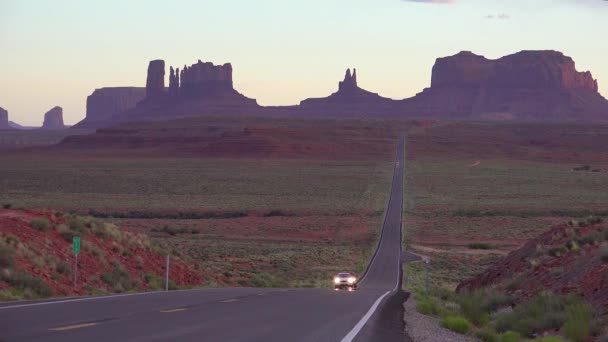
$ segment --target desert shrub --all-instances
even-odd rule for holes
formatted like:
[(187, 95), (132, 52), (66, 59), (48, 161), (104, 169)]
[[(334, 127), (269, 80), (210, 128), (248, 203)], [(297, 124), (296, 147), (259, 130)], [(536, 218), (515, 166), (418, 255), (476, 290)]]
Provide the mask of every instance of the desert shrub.
[(441, 326), (452, 331), (462, 334), (466, 334), (470, 329), (470, 324), (464, 317), (456, 316), (448, 316), (441, 320)]
[(68, 275), (71, 273), (71, 269), (70, 265), (66, 262), (61, 262), (56, 265), (55, 269), (59, 274)]
[(9, 203), (5, 203), (1, 206), (5, 209), (10, 209), (12, 206), (13, 205)]
[(152, 273), (148, 273), (144, 274), (144, 280), (145, 282), (151, 290), (161, 290), (165, 289), (165, 284), (164, 279)]
[(471, 249), (488, 250), (493, 248), (494, 247), (490, 244), (486, 243), (482, 243), (476, 242), (478, 243), (472, 243), (467, 246)]
[(568, 250), (572, 251), (576, 251), (580, 250), (580, 247), (576, 240), (571, 240), (565, 244)]
[(577, 241), (580, 245), (593, 244), (598, 244), (602, 241), (602, 237), (600, 233), (598, 232), (593, 232), (577, 240)]
[(286, 284), (275, 277), (267, 273), (255, 273), (249, 280), (249, 286), (254, 287), (271, 288), (275, 288), (284, 287)]
[(0, 269), (5, 268), (10, 268), (14, 266), (14, 249), (10, 246), (3, 241), (5, 240), (0, 240)]
[(558, 257), (567, 253), (568, 249), (567, 248), (563, 246), (558, 246), (560, 247), (555, 247), (548, 250), (548, 254), (551, 256), (556, 257)]
[(485, 300), (484, 295), (481, 291), (474, 291), (476, 292), (465, 293), (460, 296), (459, 302), (462, 314), (470, 321), (474, 324), (479, 326), (487, 323), (489, 319), (488, 313), (484, 305)]
[(436, 302), (432, 297), (422, 296), (418, 297), (420, 298), (416, 298), (416, 310), (420, 313), (426, 315), (438, 315), (440, 311), (439, 305)]
[(133, 287), (133, 283), (128, 272), (124, 269), (115, 263), (114, 268), (112, 272), (107, 272), (103, 273), (101, 279), (115, 292), (119, 292), (130, 291)]
[(263, 217), (275, 217), (279, 216), (283, 217), (290, 216), (295, 216), (295, 214), (291, 213), (287, 213), (280, 210), (272, 210), (268, 212), (263, 214)]
[(509, 291), (514, 291), (520, 288), (521, 285), (523, 281), (522, 277), (516, 277), (512, 279), (511, 279), (506, 286), (506, 289)]
[(523, 336), (532, 337), (535, 332), (560, 329), (565, 323), (567, 318), (566, 313), (570, 306), (582, 303), (581, 299), (572, 295), (564, 296), (558, 296), (547, 292), (539, 294), (527, 302), (519, 305), (515, 307), (512, 313), (507, 314), (500, 316), (496, 322), (496, 328), (498, 332), (512, 331), (517, 332)]
[(545, 336), (547, 337), (538, 338), (531, 341), (540, 342), (565, 342), (567, 341), (561, 338), (562, 337), (554, 336)]
[(58, 232), (66, 241), (71, 242), (73, 241), (73, 238), (80, 235), (78, 232), (74, 231), (68, 226), (64, 224), (62, 224), (56, 227)]
[(486, 342), (496, 342), (497, 340), (497, 336), (495, 332), (491, 329), (486, 327), (480, 330), (475, 333), (475, 336), (479, 339)]
[(566, 311), (566, 320), (562, 329), (563, 332), (566, 337), (573, 341), (578, 342), (586, 340), (590, 336), (591, 330), (591, 326), (593, 319), (593, 309), (589, 304), (582, 302), (578, 302), (569, 306)]
[(600, 255), (601, 260), (604, 262), (608, 262), (608, 247), (605, 247), (601, 249), (599, 253)]
[(39, 298), (50, 297), (53, 293), (50, 287), (43, 281), (41, 279), (35, 278), (25, 273), (19, 272), (11, 272), (13, 273), (4, 274), (1, 279), (3, 280), (19, 291), (23, 292), (24, 297), (29, 298)]
[(519, 333), (512, 331), (506, 331), (499, 336), (498, 339), (499, 342), (517, 342), (521, 340), (521, 336)]
[(50, 227), (50, 225), (48, 219), (44, 218), (35, 218), (30, 221), (30, 226), (38, 230), (43, 231), (47, 231)]

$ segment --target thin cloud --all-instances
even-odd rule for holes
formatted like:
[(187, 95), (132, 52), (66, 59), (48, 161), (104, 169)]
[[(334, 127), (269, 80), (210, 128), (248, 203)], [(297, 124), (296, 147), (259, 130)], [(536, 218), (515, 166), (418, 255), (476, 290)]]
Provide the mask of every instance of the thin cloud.
[(425, 3), (434, 4), (450, 4), (455, 2), (457, 0), (402, 0), (400, 1), (407, 2)]
[(495, 15), (493, 14), (489, 14), (483, 17), (486, 19), (492, 19), (503, 20), (507, 20), (511, 18), (511, 17), (509, 14), (505, 13), (500, 13)]

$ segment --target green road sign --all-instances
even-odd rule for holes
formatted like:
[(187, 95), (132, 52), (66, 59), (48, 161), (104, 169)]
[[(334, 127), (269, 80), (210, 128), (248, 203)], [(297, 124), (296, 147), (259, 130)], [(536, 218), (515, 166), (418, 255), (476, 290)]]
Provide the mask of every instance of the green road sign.
[(74, 254), (79, 254), (80, 250), (80, 237), (73, 237), (73, 250)]

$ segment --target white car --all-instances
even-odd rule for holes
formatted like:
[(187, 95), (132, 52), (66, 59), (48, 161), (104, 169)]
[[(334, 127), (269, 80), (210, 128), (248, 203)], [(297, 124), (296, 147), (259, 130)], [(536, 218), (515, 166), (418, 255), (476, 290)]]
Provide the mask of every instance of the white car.
[(334, 278), (334, 280), (335, 290), (346, 289), (350, 291), (355, 290), (357, 290), (358, 286), (357, 284), (358, 280), (355, 274), (347, 272), (341, 272), (343, 273), (338, 273)]

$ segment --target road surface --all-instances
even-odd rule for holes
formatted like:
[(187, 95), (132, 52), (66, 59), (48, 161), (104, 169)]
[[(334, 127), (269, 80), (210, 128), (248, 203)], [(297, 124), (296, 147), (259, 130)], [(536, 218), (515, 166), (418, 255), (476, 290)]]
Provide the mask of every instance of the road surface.
[(0, 307), (0, 341), (60, 341), (64, 342), (131, 341), (373, 341), (378, 339), (374, 331), (374, 321), (386, 306), (387, 299), (396, 293), (400, 278), (401, 224), (403, 201), (403, 161), (404, 152), (403, 139), (399, 139), (398, 149), (390, 196), (384, 220), (382, 237), (375, 255), (360, 285), (360, 290), (352, 292), (327, 289), (270, 289), (246, 288), (203, 289), (53, 300), (49, 301), (2, 303)]

